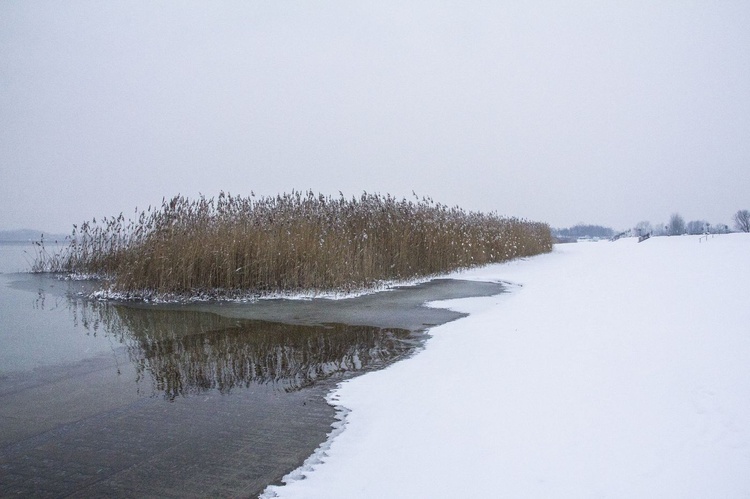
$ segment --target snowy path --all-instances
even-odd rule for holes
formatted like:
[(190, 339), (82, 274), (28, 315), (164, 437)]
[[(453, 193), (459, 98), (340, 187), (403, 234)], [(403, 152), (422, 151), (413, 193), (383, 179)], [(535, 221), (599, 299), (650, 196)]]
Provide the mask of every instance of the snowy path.
[(425, 350), (413, 358), (343, 384), (333, 397), (350, 411), (344, 431), (334, 438), (322, 461), (301, 480), (266, 491), (285, 498), (416, 497), (675, 497), (750, 497), (750, 234), (731, 234), (698, 241), (697, 237), (654, 238), (639, 245), (634, 239), (557, 246), (552, 254), (464, 273), (462, 278), (507, 280), (522, 285), (510, 295), (443, 302), (439, 305), (470, 312), (469, 317), (435, 328)]

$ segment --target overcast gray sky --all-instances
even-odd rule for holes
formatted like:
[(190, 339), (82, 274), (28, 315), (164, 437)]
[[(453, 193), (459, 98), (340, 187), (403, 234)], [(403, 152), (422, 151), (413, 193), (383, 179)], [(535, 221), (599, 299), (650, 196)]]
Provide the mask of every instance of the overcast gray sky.
[(482, 1), (162, 2), (2, 0), (0, 8), (0, 229), (29, 228), (68, 232), (76, 222), (146, 207), (176, 194), (213, 196), (220, 193), (273, 195), (293, 189), (352, 195), (366, 191), (410, 197), (412, 190), (449, 205), (548, 222), (559, 228), (585, 221), (625, 229), (642, 220), (665, 222), (671, 213), (726, 224), (737, 209), (750, 209), (750, 1)]

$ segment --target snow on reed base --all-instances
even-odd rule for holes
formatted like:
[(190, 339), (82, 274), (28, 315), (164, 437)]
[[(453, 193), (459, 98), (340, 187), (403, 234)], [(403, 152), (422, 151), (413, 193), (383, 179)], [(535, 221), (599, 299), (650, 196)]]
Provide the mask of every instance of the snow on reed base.
[(33, 270), (101, 275), (112, 282), (114, 292), (124, 298), (195, 297), (243, 297), (254, 294), (318, 291), (350, 291), (375, 286), (385, 281), (409, 280), (550, 251), (552, 243), (549, 227), (545, 224), (450, 208), (428, 199), (410, 201), (366, 193), (357, 199), (333, 198), (293, 192), (282, 196), (262, 198), (232, 196), (223, 193), (216, 199), (191, 200), (179, 196), (163, 203), (160, 209), (148, 209), (129, 222), (123, 216), (94, 220), (75, 228), (68, 247), (59, 254), (47, 255), (42, 244)]
[(639, 245), (636, 240), (560, 245), (550, 254), (470, 271), (459, 277), (483, 280), (505, 280), (520, 284), (512, 293), (494, 297), (459, 300), (434, 304), (471, 313), (468, 317), (434, 328), (425, 349), (415, 357), (341, 384), (331, 396), (331, 402), (346, 408), (344, 427), (318, 457), (295, 474), (306, 478), (266, 490), (266, 496), (287, 498), (472, 497), (562, 497), (661, 498), (750, 497), (750, 392), (750, 234), (729, 234), (701, 240), (696, 236), (654, 238)]

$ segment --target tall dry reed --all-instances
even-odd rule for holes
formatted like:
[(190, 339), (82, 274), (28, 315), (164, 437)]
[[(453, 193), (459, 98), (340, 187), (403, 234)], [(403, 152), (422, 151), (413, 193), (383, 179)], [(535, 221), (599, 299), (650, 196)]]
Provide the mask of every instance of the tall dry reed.
[(32, 270), (65, 272), (99, 276), (110, 281), (114, 290), (134, 298), (167, 295), (178, 297), (206, 294), (218, 297), (249, 293), (257, 294), (317, 290), (348, 290), (371, 286), (380, 281), (413, 279), (550, 251), (552, 242), (549, 225), (447, 207), (428, 198), (410, 200), (365, 193), (358, 198), (333, 198), (311, 193), (292, 192), (274, 197), (243, 197), (222, 193), (216, 198), (191, 200), (182, 196), (163, 201), (161, 208), (136, 212), (136, 219), (127, 220), (121, 215), (75, 226), (67, 248), (53, 256), (41, 253)]

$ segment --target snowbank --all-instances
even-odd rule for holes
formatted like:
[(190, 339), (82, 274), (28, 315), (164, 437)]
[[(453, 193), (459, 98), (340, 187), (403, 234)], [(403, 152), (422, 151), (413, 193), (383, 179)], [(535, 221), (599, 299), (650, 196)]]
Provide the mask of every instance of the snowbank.
[(411, 359), (342, 384), (330, 399), (347, 409), (344, 426), (296, 476), (306, 477), (266, 491), (284, 498), (423, 497), (749, 497), (750, 488), (750, 234), (731, 234), (700, 240), (696, 237), (655, 238), (639, 244), (633, 239), (556, 246), (554, 253), (465, 273), (460, 278), (509, 281), (521, 285), (511, 293), (495, 297), (458, 300), (439, 304), (472, 314), (434, 329), (425, 350)]

